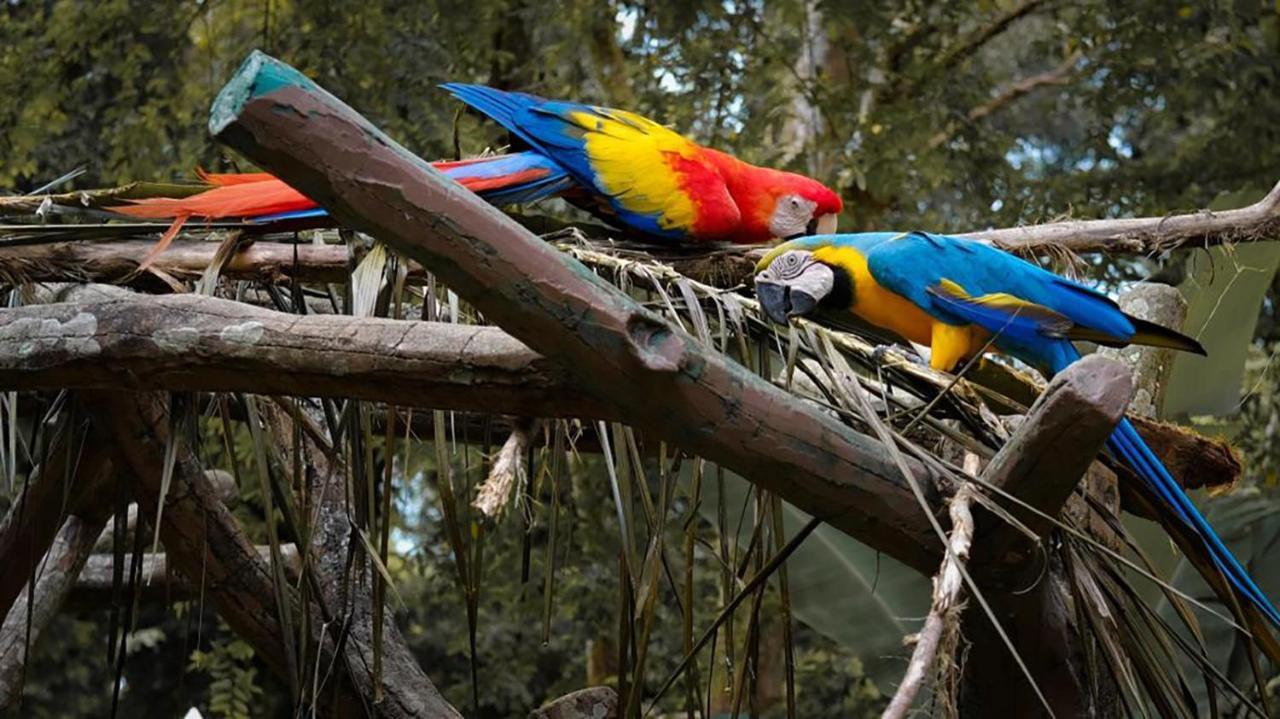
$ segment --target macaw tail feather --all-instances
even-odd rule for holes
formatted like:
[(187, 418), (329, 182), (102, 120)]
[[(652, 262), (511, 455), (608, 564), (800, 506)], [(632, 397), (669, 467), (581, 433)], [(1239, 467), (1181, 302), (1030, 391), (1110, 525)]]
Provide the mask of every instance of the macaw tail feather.
[(522, 125), (519, 114), (528, 109), (547, 102), (542, 98), (524, 93), (500, 90), (486, 86), (457, 83), (446, 83), (441, 86), (459, 100), (487, 116), (531, 146), (537, 148), (541, 144)]
[[(1122, 419), (1107, 442), (1110, 451), (1144, 481), (1160, 508), (1177, 518), (1211, 561), (1212, 567), (1200, 566), (1202, 574), (1216, 570), (1230, 587), (1241, 603), (1255, 609), (1274, 627), (1280, 628), (1280, 613), (1226, 546), (1176, 481), (1127, 419)], [(1184, 548), (1184, 552), (1190, 555), (1194, 547)]]
[[(198, 171), (199, 178), (213, 187), (204, 192), (184, 198), (148, 198), (114, 208), (115, 212), (132, 217), (150, 219), (175, 218), (173, 233), (188, 217), (209, 220), (235, 218), (265, 223), (302, 217), (323, 217), (327, 213), (312, 200), (268, 173), (226, 174), (211, 174)], [(462, 161), (433, 163), (434, 167), (475, 193), (496, 205), (502, 205), (529, 202), (558, 194), (572, 187), (572, 181), (559, 165), (537, 153), (525, 152)]]
[[(1261, 648), (1275, 661), (1280, 662), (1280, 646), (1271, 630), (1280, 627), (1280, 613), (1234, 556), (1160, 460), (1155, 455), (1128, 419), (1122, 418), (1107, 441), (1108, 449), (1117, 459), (1134, 472), (1144, 485), (1139, 494), (1149, 502), (1156, 515), (1171, 520), (1164, 524), (1170, 535), (1179, 545), (1185, 555), (1233, 613), (1241, 617)], [(1068, 341), (1054, 346), (1045, 359), (1047, 367), (1055, 373), (1064, 369), (1081, 356)]]

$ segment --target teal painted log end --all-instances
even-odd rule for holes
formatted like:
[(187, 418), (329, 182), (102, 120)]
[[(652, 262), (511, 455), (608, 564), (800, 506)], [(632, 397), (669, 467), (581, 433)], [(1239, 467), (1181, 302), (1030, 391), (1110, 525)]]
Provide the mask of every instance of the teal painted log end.
[(237, 118), (244, 105), (251, 100), (271, 93), (283, 87), (292, 86), (315, 91), (323, 91), (313, 81), (291, 66), (258, 50), (253, 50), (242, 63), (240, 67), (216, 97), (210, 110), (209, 130), (212, 135), (217, 136)]

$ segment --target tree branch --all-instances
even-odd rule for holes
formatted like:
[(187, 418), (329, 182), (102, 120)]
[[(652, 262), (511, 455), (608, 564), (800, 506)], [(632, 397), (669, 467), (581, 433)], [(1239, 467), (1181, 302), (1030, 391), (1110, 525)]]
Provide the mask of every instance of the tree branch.
[(31, 579), (69, 513), (95, 509), (93, 499), (108, 484), (114, 470), (107, 452), (100, 442), (92, 441), (82, 444), (83, 436), (73, 436), (69, 427), (63, 427), (51, 442), (43, 462), (33, 472), (0, 526), (0, 617), (8, 614), (19, 594)]
[[(31, 244), (0, 244), (0, 280), (14, 285), (29, 282), (122, 282), (135, 275), (141, 262), (155, 246), (154, 240), (122, 240), (108, 241), (65, 241)], [(266, 241), (244, 241), (221, 269), (222, 277), (270, 282), (343, 283), (350, 281), (351, 252), (346, 245), (297, 243)], [(732, 287), (753, 270), (755, 260), (735, 249), (686, 251), (649, 247), (646, 256), (655, 256), (690, 278), (720, 287)], [(214, 259), (220, 243), (193, 239), (201, 231), (197, 226), (185, 233), (150, 266), (179, 280), (197, 280)], [(417, 262), (409, 262), (406, 282), (411, 285), (424, 284), (427, 274)], [(538, 218), (519, 217), (523, 225), (539, 225)], [(101, 225), (103, 235), (114, 225)], [(608, 236), (604, 228), (599, 228), (599, 237)]]
[[(620, 420), (617, 408), (588, 394), (572, 373), (543, 358), (497, 328), (339, 316), (296, 316), (199, 295), (164, 296), (134, 295), (116, 287), (91, 285), (68, 288), (58, 298), (67, 304), (0, 309), (0, 336), (16, 340), (0, 346), (0, 389), (55, 390), (66, 388), (183, 391), (241, 391), (262, 394), (356, 398), (392, 404), (512, 415)], [(1242, 469), (1229, 446), (1177, 426), (1134, 417), (1134, 423), (1172, 473), (1189, 488), (1234, 481)], [(262, 324), (262, 336), (252, 345), (224, 340), (254, 323)], [(417, 413), (412, 418), (420, 436), (430, 436), (431, 414)], [(33, 337), (45, 337), (26, 348), (26, 355), (15, 357), (18, 335)], [(1036, 388), (1028, 384), (1020, 401), (1034, 402)]]
[[(971, 109), (966, 116), (967, 123), (973, 124), (1013, 103), (1040, 87), (1069, 84), (1075, 66), (1083, 55), (1077, 51), (1069, 56), (1054, 69), (1014, 82), (988, 101)], [(960, 124), (952, 121), (945, 129), (935, 134), (926, 144), (927, 150), (933, 150), (951, 140), (959, 132)]]
[[(210, 123), (214, 135), (321, 203), (339, 220), (366, 231), (428, 267), (492, 321), (535, 349), (573, 369), (588, 392), (611, 399), (628, 422), (733, 470), (878, 549), (924, 571), (935, 566), (942, 552), (925, 516), (882, 445), (798, 401), (685, 334), (536, 237), (396, 144), (348, 107), (291, 68), (255, 52), (219, 96)], [(913, 462), (918, 477), (931, 478), (932, 470)]]
[[(145, 516), (155, 516), (164, 473), (165, 453), (170, 441), (177, 442), (172, 478), (164, 499), (161, 534), (168, 559), (187, 577), (200, 577), (207, 595), (230, 626), (253, 647), (271, 669), (286, 680), (291, 672), (285, 645), (294, 639), (281, 631), (276, 604), (277, 591), (270, 570), (220, 499), (183, 438), (169, 436), (169, 416), (162, 400), (155, 394), (95, 391), (82, 393), (82, 400), (100, 433), (110, 438), (120, 466), (127, 468), (134, 478), (137, 498)], [(318, 708), (331, 716), (372, 715), (379, 717), (457, 717), (457, 713), (439, 695), (419, 669), (411, 684), (401, 683), (393, 693), (403, 701), (375, 703), (372, 690), (364, 690), (371, 682), (366, 673), (348, 665), (350, 671), (339, 672), (333, 684), (316, 693), (332, 703)], [(320, 623), (311, 625), (320, 646), (331, 652), (334, 635), (341, 628)], [(352, 651), (370, 652), (366, 638), (353, 631), (346, 636), (346, 643), (357, 645)], [(291, 585), (280, 588), (290, 605), (297, 607), (299, 598)], [(407, 676), (387, 670), (382, 677), (385, 682)], [(322, 654), (319, 661), (327, 664), (329, 660)]]
[[(284, 468), (301, 467), (306, 475), (293, 480), (306, 483), (308, 494), (315, 503), (307, 564), (318, 591), (319, 610), (313, 623), (322, 626), (339, 621), (348, 633), (342, 649), (351, 682), (366, 697), (374, 698), (379, 716), (396, 717), (461, 717), (440, 695), (410, 651), (393, 620), (390, 604), (384, 605), (381, 645), (376, 637), (372, 563), (360, 538), (347, 501), (347, 471), (329, 448), (319, 445), (316, 438), (322, 436), (317, 428), (301, 432), (301, 458), (295, 462), (294, 422), (310, 422), (304, 414), (293, 417), (273, 402), (262, 406), (263, 423), (281, 450)], [(373, 676), (380, 658), (381, 677)]]
[(922, 628), (915, 638), (916, 645), (904, 676), (889, 705), (882, 715), (882, 719), (902, 719), (907, 716), (932, 669), (945, 635), (957, 630), (962, 607), (964, 583), (961, 568), (968, 559), (974, 532), (973, 518), (970, 510), (974, 495), (972, 484), (963, 484), (951, 500), (949, 512), (952, 526), (947, 553), (939, 570), (933, 581), (933, 597), (930, 611)]
[(1218, 212), (1206, 210), (1163, 217), (1087, 220), (1071, 220), (1031, 226), (987, 230), (964, 233), (962, 237), (988, 242), (1006, 250), (1022, 253), (1061, 250), (1079, 253), (1092, 252), (1127, 252), (1149, 254), (1175, 248), (1188, 243), (1206, 245), (1275, 239), (1280, 236), (1280, 182), (1261, 201), (1243, 208)]
[[(29, 592), (23, 592), (7, 613), (0, 628), (0, 711), (13, 706), (21, 696), (24, 668), (27, 664), (28, 650), (34, 647), (40, 636), (61, 607), (74, 586), (99, 534), (106, 522), (105, 516), (83, 518), (72, 515), (66, 519), (44, 557), (42, 569), (30, 594), (34, 596), (34, 605), (28, 603)], [(111, 579), (108, 575), (108, 594)]]
[(1016, 21), (1032, 13), (1045, 4), (1047, 0), (1024, 0), (1023, 2), (1003, 12), (992, 21), (969, 34), (965, 39), (945, 53), (941, 63), (941, 71), (937, 74), (944, 75), (976, 52), (993, 39), (1004, 32)]
[[(200, 577), (189, 577), (177, 570), (163, 553), (144, 553), (139, 584), (139, 598), (143, 601), (171, 601), (200, 598)], [(110, 554), (90, 554), (84, 563), (68, 601), (78, 608), (101, 608), (108, 605), (113, 586), (114, 557)], [(280, 548), (287, 575), (295, 581), (301, 568), (296, 544), (283, 544)], [(270, 547), (257, 545), (255, 552), (264, 563), (270, 561)], [(132, 556), (125, 553), (124, 576), (130, 576)]]

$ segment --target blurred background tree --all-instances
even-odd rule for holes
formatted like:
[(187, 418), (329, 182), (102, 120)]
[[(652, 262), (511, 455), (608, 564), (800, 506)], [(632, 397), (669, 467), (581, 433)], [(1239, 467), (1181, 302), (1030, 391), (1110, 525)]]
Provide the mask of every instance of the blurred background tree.
[[(1219, 0), (1212, 2), (988, 0), (966, 3), (905, 1), (737, 0), (451, 0), (336, 2), (329, 0), (2, 0), (0, 18), (0, 188), (28, 192), (75, 167), (87, 167), (82, 187), (189, 177), (192, 168), (245, 169), (210, 140), (205, 126), (209, 101), (247, 51), (258, 47), (300, 68), (424, 158), (473, 154), (503, 141), (495, 126), (461, 114), (436, 85), (446, 81), (471, 81), (640, 111), (702, 141), (750, 160), (807, 172), (839, 188), (847, 203), (842, 229), (916, 228), (956, 231), (1053, 219), (1157, 215), (1262, 193), (1280, 177), (1280, 5), (1262, 0)], [(542, 639), (542, 564), (536, 559), (546, 528), (508, 521), (485, 537), (477, 645), (483, 694), (477, 716), (516, 716), (550, 697), (609, 676), (604, 641), (615, 633), (617, 524), (601, 484), (583, 481), (564, 491), (566, 523), (550, 637)], [(1239, 439), (1254, 486), (1270, 489), (1280, 460), (1280, 379), (1273, 361), (1279, 339), (1274, 251), (1253, 260), (1255, 287), (1220, 314), (1223, 292), (1198, 283), (1188, 266), (1198, 249), (1158, 257), (1092, 261), (1088, 271), (1111, 283), (1150, 276), (1186, 286), (1216, 321), (1247, 325), (1249, 369), (1242, 393), (1239, 366), (1225, 371), (1227, 405), (1215, 404), (1211, 427)], [(280, 686), (248, 658), (207, 608), (196, 606), (144, 614), (155, 659), (129, 663), (126, 706), (179, 713), (186, 704), (229, 717), (247, 696), (254, 716), (288, 710)], [(400, 619), (433, 678), (456, 707), (471, 707), (468, 624), (432, 620), (463, 613), (431, 468), (423, 467), (400, 499), (396, 578), (409, 607)], [(67, 615), (42, 644), (30, 672), (24, 716), (102, 715), (112, 678), (94, 630), (105, 618)], [(828, 629), (801, 628), (796, 640), (802, 706), (875, 714), (881, 697), (862, 662), (878, 659)], [(673, 669), (682, 649), (676, 636), (654, 644), (653, 675)], [(723, 600), (713, 577), (696, 594), (708, 617)], [(1184, 418), (1210, 410), (1184, 402), (1177, 410)]]

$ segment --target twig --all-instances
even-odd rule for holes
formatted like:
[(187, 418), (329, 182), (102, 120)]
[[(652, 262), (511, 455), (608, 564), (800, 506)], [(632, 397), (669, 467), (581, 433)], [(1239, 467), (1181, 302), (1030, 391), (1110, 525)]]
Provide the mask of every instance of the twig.
[[(948, 549), (938, 573), (934, 578), (932, 607), (921, 631), (907, 640), (916, 644), (903, 680), (889, 705), (883, 714), (881, 719), (900, 719), (907, 715), (932, 668), (944, 637), (958, 631), (962, 604), (964, 583), (961, 566), (968, 558), (974, 532), (974, 525), (971, 506), (975, 492), (971, 483), (962, 485), (950, 502), (949, 512), (952, 525)], [(976, 468), (977, 455), (967, 453), (965, 463), (967, 470), (972, 460)]]

